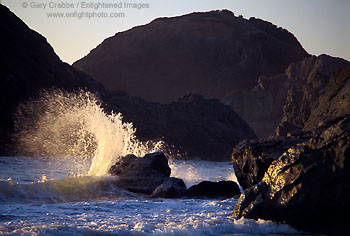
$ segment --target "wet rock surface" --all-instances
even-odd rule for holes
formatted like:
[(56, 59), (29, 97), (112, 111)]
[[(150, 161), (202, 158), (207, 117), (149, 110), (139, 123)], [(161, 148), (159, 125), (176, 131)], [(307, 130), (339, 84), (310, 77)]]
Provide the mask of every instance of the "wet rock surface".
[(240, 190), (238, 185), (236, 182), (230, 181), (223, 181), (215, 182), (207, 181), (203, 181), (196, 185), (192, 186), (187, 190), (185, 195), (188, 197), (194, 197), (215, 198), (221, 197), (225, 198), (229, 198), (234, 196), (240, 194)]
[(109, 173), (114, 176), (118, 177), (115, 183), (117, 186), (132, 192), (145, 194), (151, 197), (158, 198), (180, 198), (184, 197), (191, 198), (229, 198), (234, 196), (240, 194), (240, 190), (238, 184), (232, 181), (222, 181), (216, 182), (204, 181), (187, 189), (182, 179), (171, 177), (170, 178), (171, 170), (168, 164), (167, 156), (160, 152), (147, 154), (143, 157), (137, 157), (131, 154), (124, 156), (114, 165), (110, 168)]
[(350, 179), (349, 169), (350, 147), (349, 139), (350, 135), (350, 123), (349, 119), (350, 103), (349, 95), (350, 87), (350, 71), (349, 62), (342, 59), (322, 55), (318, 57), (311, 57), (289, 66), (285, 74), (291, 82), (283, 112), (282, 121), (275, 131), (275, 135), (266, 140), (246, 141), (242, 142), (234, 148), (232, 156), (236, 176), (245, 191), (241, 196), (232, 215), (236, 217), (271, 220), (290, 224), (296, 228), (319, 233), (348, 233), (346, 221), (344, 217), (350, 209), (350, 202), (347, 197), (350, 193), (349, 183)]
[(238, 144), (233, 150), (232, 156), (232, 160), (236, 176), (238, 181), (244, 190), (245, 189), (251, 187), (260, 182), (272, 162), (277, 159), (287, 150), (291, 147), (306, 140), (308, 138), (278, 138), (270, 140), (258, 141), (260, 140), (250, 141), (244, 141)]
[[(301, 133), (288, 137), (287, 145), (283, 147), (284, 152), (273, 157), (274, 159), (268, 167), (262, 178), (256, 185), (250, 184), (238, 201), (232, 216), (256, 219), (264, 219), (287, 223), (296, 228), (307, 231), (327, 233), (342, 233), (347, 232), (348, 224), (345, 216), (350, 209), (350, 201), (348, 197), (350, 193), (350, 158), (350, 115), (327, 122), (317, 129)], [(259, 159), (259, 155), (250, 154), (250, 158)], [(260, 146), (267, 144), (265, 148), (270, 147), (268, 142), (261, 142)], [(289, 141), (294, 139), (299, 140), (293, 143)], [(263, 165), (264, 170), (267, 167)]]
[(110, 168), (109, 173), (112, 175), (118, 176), (118, 181), (115, 183), (120, 187), (126, 189), (132, 192), (150, 194), (161, 184), (169, 178), (171, 171), (168, 165), (168, 161), (166, 157), (163, 153), (158, 152), (154, 153), (148, 154), (143, 157), (137, 157), (131, 154), (122, 157), (121, 160)]
[(184, 196), (186, 191), (186, 186), (183, 180), (181, 179), (176, 178), (172, 177), (170, 177), (167, 179), (153, 191), (151, 197), (160, 198), (179, 198)]

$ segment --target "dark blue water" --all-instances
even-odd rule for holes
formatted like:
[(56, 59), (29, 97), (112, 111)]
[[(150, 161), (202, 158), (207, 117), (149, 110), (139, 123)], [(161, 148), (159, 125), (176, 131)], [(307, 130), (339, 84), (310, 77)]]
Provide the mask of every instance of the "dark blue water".
[[(257, 221), (243, 219), (237, 220), (229, 216), (233, 210), (237, 199), (215, 200), (183, 199), (152, 199), (125, 191), (113, 185), (115, 177), (107, 176), (90, 176), (81, 174), (83, 170), (87, 171), (92, 161), (80, 159), (76, 160), (62, 158), (0, 157), (0, 235), (7, 235), (149, 235), (269, 235), (296, 235), (301, 234), (291, 227), (261, 220)], [(172, 176), (183, 178), (188, 187), (203, 180), (209, 180), (216, 181), (226, 179), (235, 180), (232, 163), (216, 163), (201, 161), (171, 161)], [(77, 169), (77, 161), (81, 162)]]

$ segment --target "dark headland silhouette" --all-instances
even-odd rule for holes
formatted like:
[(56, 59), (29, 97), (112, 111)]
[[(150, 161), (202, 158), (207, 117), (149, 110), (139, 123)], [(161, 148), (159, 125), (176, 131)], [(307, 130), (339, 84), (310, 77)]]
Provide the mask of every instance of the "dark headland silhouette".
[[(162, 139), (190, 156), (198, 156), (206, 159), (227, 160), (231, 154), (236, 176), (244, 191), (236, 205), (232, 216), (239, 218), (265, 219), (290, 224), (298, 229), (320, 233), (349, 234), (346, 216), (350, 209), (349, 193), (350, 165), (350, 62), (326, 55), (310, 56), (291, 33), (268, 22), (253, 18), (247, 20), (226, 10), (191, 14), (179, 17), (156, 19), (147, 25), (136, 27), (107, 39), (89, 54), (74, 64), (74, 68), (61, 61), (44, 37), (30, 29), (4, 6), (0, 5), (1, 52), (0, 57), (0, 155), (18, 154), (15, 143), (10, 141), (14, 130), (14, 114), (19, 104), (30, 98), (38, 98), (42, 89), (58, 88), (69, 92), (84, 89), (98, 94), (106, 111), (123, 112), (125, 121), (133, 122), (138, 130), (136, 134), (141, 140)], [(180, 179), (170, 179), (168, 172), (161, 180), (153, 179), (156, 183), (148, 192), (160, 196), (183, 196), (185, 190), (197, 197), (204, 190), (221, 188), (207, 183), (190, 190), (185, 189)], [(122, 170), (125, 174), (122, 185), (130, 181), (140, 188), (140, 182), (136, 181), (133, 170), (117, 162), (110, 172), (117, 175)], [(137, 167), (146, 165), (137, 161), (143, 158), (125, 156)], [(249, 124), (260, 137), (270, 137), (266, 139), (257, 139)], [(156, 169), (162, 174), (164, 170), (156, 165)], [(158, 153), (162, 160), (166, 161), (162, 154)], [(216, 195), (210, 192), (205, 195)]]
[[(300, 44), (293, 34), (268, 22), (254, 18), (246, 19), (234, 16), (232, 12), (224, 10), (201, 13), (193, 13), (179, 17), (165, 18), (159, 18), (146, 25), (136, 27), (127, 31), (119, 33), (105, 40), (87, 55), (73, 64), (74, 67), (88, 74), (98, 81), (102, 83), (109, 89), (122, 90), (132, 95), (144, 98), (149, 101), (167, 103), (189, 93), (198, 93), (211, 98), (216, 98), (233, 108), (254, 130), (258, 136), (264, 137), (272, 133), (274, 128), (278, 123), (282, 114), (276, 110), (274, 106), (270, 107), (262, 101), (257, 103), (254, 97), (246, 99), (247, 95), (258, 83), (258, 77), (263, 76), (273, 76), (282, 72), (293, 62), (299, 61), (309, 56)], [(246, 94), (243, 100), (239, 93)], [(284, 104), (278, 104), (280, 108)]]

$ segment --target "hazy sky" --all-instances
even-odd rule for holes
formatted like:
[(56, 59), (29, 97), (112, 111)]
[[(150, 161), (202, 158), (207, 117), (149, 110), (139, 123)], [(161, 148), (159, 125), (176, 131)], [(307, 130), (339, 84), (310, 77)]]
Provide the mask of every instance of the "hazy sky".
[[(237, 15), (241, 14), (246, 18), (254, 16), (271, 22), (288, 30), (294, 34), (309, 53), (316, 55), (325, 53), (333, 56), (340, 57), (350, 60), (350, 0), (216, 0), (144, 0), (136, 1), (128, 0), (124, 1), (114, 0), (88, 0), (84, 1), (76, 0), (0, 0), (2, 4), (6, 5), (30, 27), (45, 36), (62, 60), (71, 64), (87, 54), (106, 38), (112, 36), (118, 32), (123, 31), (138, 25), (146, 24), (158, 17), (166, 17), (181, 15), (196, 11), (207, 11), (221, 9), (229, 9)], [(53, 13), (63, 14), (70, 13), (70, 17), (48, 17)], [(131, 4), (143, 4), (143, 9), (131, 8), (124, 3)], [(107, 8), (106, 3), (115, 3), (114, 8)], [(89, 18), (86, 12), (95, 16)], [(90, 2), (94, 8), (89, 8)], [(102, 14), (108, 17), (98, 17)]]

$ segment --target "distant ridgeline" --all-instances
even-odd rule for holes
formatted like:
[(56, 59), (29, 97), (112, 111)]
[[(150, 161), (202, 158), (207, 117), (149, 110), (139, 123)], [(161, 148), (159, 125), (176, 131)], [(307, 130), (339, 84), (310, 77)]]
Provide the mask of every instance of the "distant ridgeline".
[(285, 94), (277, 88), (268, 94), (277, 95), (278, 99), (271, 97), (265, 98), (266, 92), (255, 89), (264, 78), (283, 73), (290, 63), (304, 59), (309, 56), (295, 37), (291, 33), (268, 22), (255, 18), (245, 19), (241, 17), (235, 17), (233, 13), (227, 10), (202, 13), (193, 13), (179, 17), (165, 18), (159, 18), (146, 25), (135, 27), (106, 39), (86, 56), (73, 64), (74, 67), (86, 73), (105, 85), (106, 89), (122, 90), (132, 95), (141, 97), (149, 101), (165, 103), (171, 102), (186, 94), (193, 93), (201, 94), (210, 98), (216, 98), (233, 108), (254, 130), (258, 136), (263, 137), (273, 133), (281, 118)]

